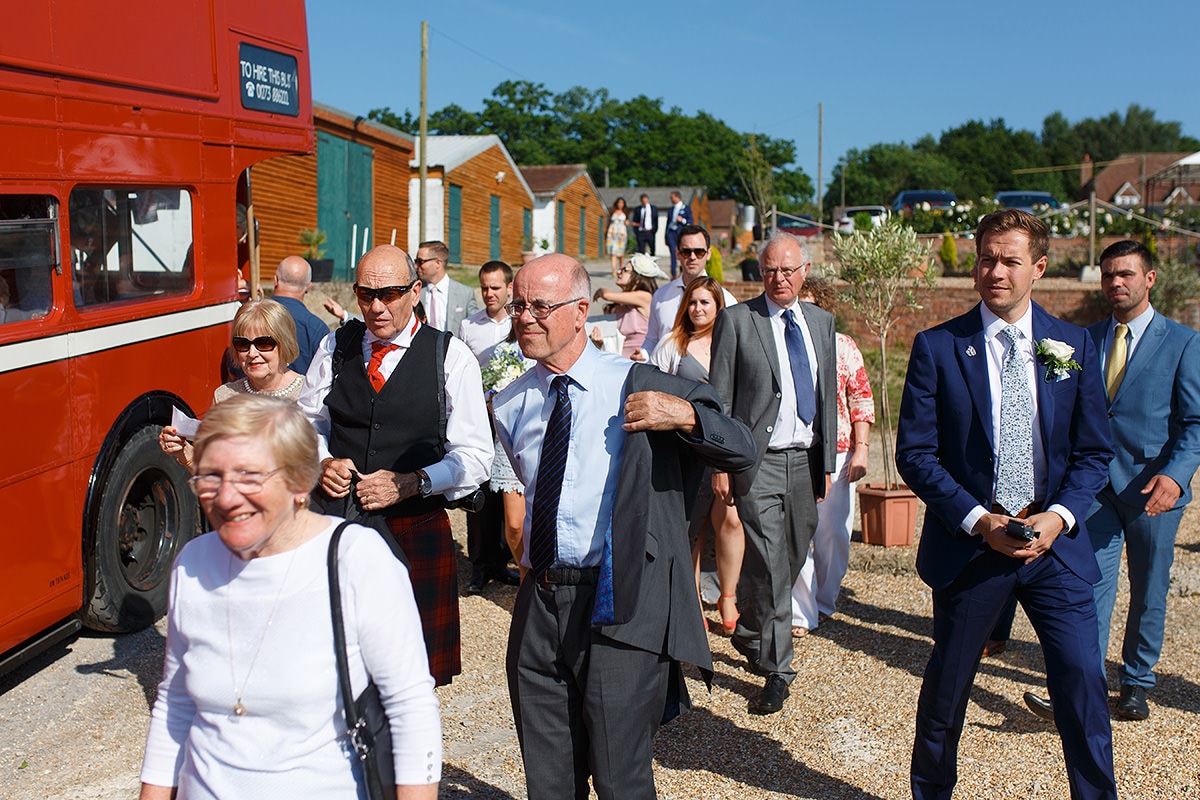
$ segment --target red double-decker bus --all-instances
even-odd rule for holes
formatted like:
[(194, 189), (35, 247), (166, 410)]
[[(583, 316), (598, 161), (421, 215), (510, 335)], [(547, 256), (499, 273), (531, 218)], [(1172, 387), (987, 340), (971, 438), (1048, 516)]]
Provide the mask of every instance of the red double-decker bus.
[(254, 241), (251, 167), (267, 158), (313, 152), (313, 136), (304, 0), (187, 0), (114, 6), (83, 0), (25, 4), (5, 18), (0, 44), (0, 442), (0, 672), (83, 626), (126, 632), (149, 625), (165, 611), (168, 571), (179, 547), (201, 527), (200, 511), (186, 484), (188, 472), (158, 450), (157, 434), (175, 406), (198, 417), (209, 405), (237, 303), (239, 269), (247, 270)]

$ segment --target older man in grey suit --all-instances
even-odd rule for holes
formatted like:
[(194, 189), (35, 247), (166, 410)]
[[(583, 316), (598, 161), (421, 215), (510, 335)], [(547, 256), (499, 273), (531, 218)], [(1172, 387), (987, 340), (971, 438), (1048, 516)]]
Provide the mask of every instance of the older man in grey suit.
[(790, 591), (803, 565), (816, 524), (816, 506), (836, 461), (836, 360), (833, 316), (811, 304), (796, 301), (811, 264), (805, 246), (795, 237), (780, 233), (766, 243), (760, 252), (764, 294), (721, 312), (714, 328), (710, 378), (728, 413), (751, 428), (756, 446), (755, 468), (733, 477), (713, 475), (714, 494), (727, 503), (736, 503), (746, 531), (747, 544), (737, 599), (741, 615), (731, 643), (748, 660), (752, 670), (767, 675), (763, 689), (749, 704), (750, 713), (771, 714), (781, 710), (793, 678)]
[(679, 662), (695, 663), (711, 676), (711, 658), (691, 574), (687, 517), (705, 463), (724, 470), (741, 471), (751, 466), (753, 445), (749, 429), (723, 415), (713, 389), (593, 348), (585, 331), (591, 291), (587, 273), (576, 260), (554, 253), (530, 262), (517, 275), (509, 310), (522, 352), (537, 364), (496, 396), (494, 406), (498, 435), (527, 491), (523, 563), (529, 568), (514, 603), (507, 658), (510, 696), (523, 757), (529, 800), (587, 799), (589, 775), (600, 800), (654, 797), (651, 740), (658, 726), (686, 707), (688, 697)]
[(454, 280), (447, 275), (446, 268), (449, 251), (446, 245), (439, 241), (428, 241), (420, 244), (414, 262), (423, 285), (421, 300), (427, 316), (427, 322), (431, 327), (458, 335), (463, 320), (479, 310), (474, 289)]

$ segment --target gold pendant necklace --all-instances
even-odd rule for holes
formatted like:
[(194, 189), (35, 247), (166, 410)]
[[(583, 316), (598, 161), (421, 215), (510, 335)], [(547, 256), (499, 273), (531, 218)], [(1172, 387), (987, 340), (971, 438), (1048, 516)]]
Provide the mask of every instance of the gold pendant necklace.
[(230, 551), (227, 579), (227, 633), (229, 641), (229, 651), (231, 670), (231, 681), (236, 699), (231, 711), (237, 716), (242, 717), (247, 714), (247, 709), (243, 702), (243, 697), (251, 675), (256, 663), (285, 587), (297, 554), (298, 548), (294, 548), (292, 554), (267, 618), (263, 631), (239, 690), (237, 681), (232, 624), (232, 571), (234, 554)]

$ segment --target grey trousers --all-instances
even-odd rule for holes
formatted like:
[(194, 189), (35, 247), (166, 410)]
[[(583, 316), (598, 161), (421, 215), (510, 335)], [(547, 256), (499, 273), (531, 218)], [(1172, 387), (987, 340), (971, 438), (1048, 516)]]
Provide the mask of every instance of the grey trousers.
[(746, 547), (738, 590), (737, 604), (741, 615), (734, 635), (749, 651), (759, 653), (755, 666), (766, 673), (780, 675), (790, 683), (796, 674), (792, 665), (793, 643), (791, 632), (791, 590), (804, 564), (817, 521), (816, 507), (808, 452), (804, 450), (766, 452), (749, 492), (737, 500), (738, 511), (745, 529)]
[(529, 800), (587, 799), (589, 775), (600, 800), (656, 798), (652, 766), (651, 742), (663, 716), (672, 664), (665, 656), (634, 648), (596, 633), (591, 624), (595, 586), (544, 586), (527, 577), (520, 587), (515, 603), (506, 661), (510, 698), (524, 763)]

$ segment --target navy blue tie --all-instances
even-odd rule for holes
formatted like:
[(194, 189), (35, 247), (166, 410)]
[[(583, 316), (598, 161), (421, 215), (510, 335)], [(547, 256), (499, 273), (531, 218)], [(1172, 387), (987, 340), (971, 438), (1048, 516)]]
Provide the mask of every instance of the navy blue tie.
[(785, 342), (795, 391), (798, 417), (807, 425), (811, 425), (816, 413), (816, 402), (810, 364), (802, 332), (795, 318), (793, 309), (789, 309), (784, 312), (785, 332)]
[(570, 379), (563, 374), (553, 380), (551, 387), (555, 395), (555, 402), (544, 434), (536, 478), (536, 492), (531, 517), (529, 551), (531, 570), (536, 578), (553, 564), (556, 553), (556, 536), (557, 518), (569, 445), (572, 411), (568, 390)]

